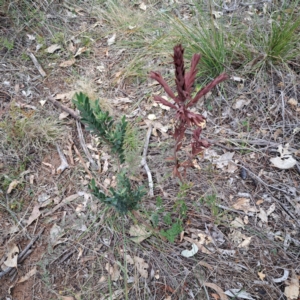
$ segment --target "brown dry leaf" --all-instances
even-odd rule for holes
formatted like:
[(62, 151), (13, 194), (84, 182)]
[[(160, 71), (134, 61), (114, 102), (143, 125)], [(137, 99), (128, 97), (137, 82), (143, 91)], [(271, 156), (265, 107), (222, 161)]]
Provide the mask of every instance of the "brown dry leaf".
[(9, 185), (7, 192), (7, 194), (10, 194), (13, 190), (13, 189), (17, 188), (16, 187), (20, 182), (17, 180), (13, 180)]
[(19, 250), (18, 246), (16, 244), (13, 244), (9, 245), (7, 253), (7, 258), (4, 262), (5, 266), (15, 268), (13, 267), (17, 267), (17, 262), (18, 258)]
[(273, 137), (275, 141), (276, 141), (281, 134), (282, 136), (282, 132), (283, 133), (281, 128), (279, 128), (274, 132)]
[(140, 225), (132, 225), (129, 230), (129, 233), (132, 238), (130, 239), (137, 243), (141, 243), (144, 240), (151, 236), (151, 232), (147, 231), (145, 227), (146, 226)]
[(212, 254), (211, 251), (210, 251), (204, 247), (201, 243), (201, 242), (198, 241), (188, 237), (184, 237), (184, 240), (186, 240), (190, 242), (191, 243), (196, 245), (200, 251), (206, 254)]
[(256, 212), (256, 208), (250, 206), (250, 199), (246, 198), (239, 198), (236, 203), (233, 204), (232, 207), (237, 210), (241, 210), (245, 212), (245, 213), (252, 212)]
[(219, 300), (220, 298), (218, 294), (212, 293), (211, 295), (214, 299), (215, 300)]
[(256, 205), (259, 205), (263, 203), (265, 201), (263, 199), (259, 199), (258, 201), (257, 199)]
[(135, 265), (138, 271), (143, 278), (148, 278), (148, 269), (149, 265), (143, 260), (145, 259), (135, 256), (134, 255), (134, 259)]
[(108, 263), (107, 263), (105, 267), (105, 268), (108, 272), (110, 274), (111, 278), (112, 281), (116, 281), (120, 278), (121, 280), (120, 275), (121, 271), (118, 266), (116, 262), (113, 267)]
[(298, 299), (299, 293), (299, 279), (296, 274), (295, 271), (296, 270), (292, 270), (291, 280), (288, 282), (286, 282), (287, 286), (285, 288), (284, 293), (287, 298), (287, 300), (294, 300)]
[(30, 271), (20, 278), (18, 282), (16, 283), (21, 283), (26, 281), (31, 277), (36, 274), (37, 271), (36, 266), (35, 267), (30, 270)]
[(63, 62), (58, 66), (65, 68), (65, 67), (69, 67), (73, 65), (73, 63), (74, 65), (76, 61), (75, 58), (73, 58), (71, 59)]
[(74, 56), (75, 57), (79, 56), (80, 55), (86, 51), (87, 51), (88, 48), (86, 47), (83, 47), (79, 48)]
[(295, 106), (294, 107), (298, 105), (298, 101), (296, 99), (292, 98), (291, 97), (288, 101), (288, 102), (291, 106)]
[(39, 211), (40, 207), (40, 204), (36, 204), (33, 209), (31, 214), (27, 222), (27, 226), (31, 224), (31, 223), (37, 219), (38, 219), (41, 214), (40, 209)]
[(263, 272), (262, 270), (262, 272), (258, 272), (258, 274), (259, 278), (263, 281), (266, 276)]
[(209, 283), (205, 282), (203, 284), (208, 287), (214, 289), (219, 295), (221, 300), (228, 300), (228, 298), (224, 292), (220, 287), (213, 283)]

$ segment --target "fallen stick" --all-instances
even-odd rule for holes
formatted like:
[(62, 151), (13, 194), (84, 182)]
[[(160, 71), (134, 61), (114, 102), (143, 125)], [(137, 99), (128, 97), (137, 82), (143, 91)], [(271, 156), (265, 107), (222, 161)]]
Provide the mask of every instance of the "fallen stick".
[(68, 113), (76, 120), (81, 122), (81, 118), (80, 117), (74, 110), (67, 107), (63, 105), (53, 98), (54, 97), (49, 96), (47, 99), (53, 104), (57, 107), (64, 111)]
[(78, 134), (79, 140), (82, 148), (91, 165), (92, 170), (97, 170), (98, 172), (99, 168), (97, 164), (96, 164), (88, 150), (84, 139), (82, 130), (81, 125), (81, 123), (77, 120), (76, 119), (76, 123)]
[[(44, 226), (40, 231), (36, 236), (36, 237), (32, 239), (29, 243), (20, 254), (18, 257), (18, 263), (19, 263), (29, 250), (32, 246), (37, 240), (41, 235), (43, 232), (45, 228)], [(2, 277), (13, 270), (15, 268), (13, 267), (9, 267), (4, 271), (0, 272), (0, 278)]]
[(152, 130), (152, 126), (149, 126), (146, 137), (145, 142), (144, 148), (143, 150), (143, 154), (141, 162), (141, 167), (142, 165), (145, 169), (147, 173), (149, 185), (149, 189), (150, 189), (149, 193), (150, 197), (152, 197), (154, 196), (153, 185), (153, 181), (151, 172), (147, 164), (146, 159), (147, 152), (148, 150), (149, 142)]
[(65, 169), (69, 168), (69, 165), (64, 154), (60, 149), (58, 145), (56, 144), (57, 149), (61, 162), (60, 166), (56, 170), (58, 174), (61, 174)]
[(43, 76), (41, 77), (46, 77), (47, 75), (46, 73), (41, 66), (37, 60), (33, 53), (29, 52), (28, 53), (29, 56), (33, 62), (35, 66), (38, 69), (39, 73)]

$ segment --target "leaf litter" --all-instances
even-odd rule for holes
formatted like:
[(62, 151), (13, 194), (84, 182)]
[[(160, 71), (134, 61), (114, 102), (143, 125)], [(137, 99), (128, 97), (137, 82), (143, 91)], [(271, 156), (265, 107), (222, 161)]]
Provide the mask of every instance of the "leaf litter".
[[(201, 254), (201, 259), (210, 263), (213, 267), (209, 272), (204, 274), (207, 278), (211, 275), (215, 277), (216, 283), (227, 292), (232, 291), (228, 297), (235, 297), (247, 299), (263, 299), (273, 294), (273, 299), (279, 298), (279, 289), (283, 290), (283, 285), (286, 287), (285, 296), (297, 299), (297, 282), (294, 277), (298, 274), (286, 273), (285, 269), (276, 269), (283, 266), (295, 264), (295, 261), (292, 261), (294, 248), (293, 239), (297, 242), (299, 238), (295, 232), (297, 228), (296, 221), (283, 210), (287, 207), (287, 211), (294, 213), (294, 209), (282, 194), (278, 191), (273, 192), (272, 187), (275, 182), (297, 187), (297, 173), (296, 164), (290, 164), (291, 168), (287, 169), (282, 169), (283, 164), (282, 161), (287, 160), (291, 161), (290, 157), (299, 160), (294, 151), (297, 147), (298, 134), (296, 128), (292, 127), (292, 113), (295, 113), (299, 105), (296, 101), (298, 95), (288, 94), (284, 101), (288, 100), (285, 108), (287, 115), (290, 119), (286, 122), (285, 127), (280, 123), (281, 130), (275, 135), (278, 125), (274, 123), (269, 122), (267, 128), (263, 128), (260, 132), (255, 124), (258, 123), (263, 127), (264, 121), (259, 114), (259, 104), (255, 116), (257, 115), (256, 121), (250, 124), (252, 128), (249, 132), (241, 132), (241, 130), (232, 128), (229, 121), (235, 118), (239, 127), (239, 119), (253, 115), (252, 107), (256, 107), (257, 103), (257, 99), (250, 96), (259, 93), (259, 99), (269, 99), (264, 104), (264, 108), (270, 115), (265, 115), (267, 120), (274, 120), (269, 116), (273, 114), (281, 121), (280, 111), (275, 108), (281, 105), (276, 102), (274, 107), (266, 107), (268, 102), (274, 103), (263, 92), (265, 88), (260, 86), (259, 77), (253, 85), (260, 89), (260, 92), (253, 91), (247, 82), (249, 78), (245, 80), (241, 78), (248, 76), (240, 75), (242, 77), (233, 80), (239, 83), (243, 84), (243, 89), (251, 91), (247, 96), (252, 101), (248, 103), (236, 101), (232, 103), (239, 108), (233, 110), (230, 102), (229, 109), (230, 113), (223, 116), (225, 120), (221, 119), (213, 120), (219, 115), (213, 110), (209, 112), (207, 122), (207, 131), (204, 133), (210, 138), (218, 138), (210, 136), (211, 132), (211, 120), (216, 124), (214, 129), (219, 130), (221, 137), (223, 146), (230, 148), (243, 148), (245, 143), (249, 149), (252, 147), (256, 154), (256, 159), (251, 158), (244, 152), (242, 156), (240, 150), (227, 150), (221, 153), (225, 148), (214, 147), (215, 155), (211, 161), (201, 157), (197, 157), (198, 163), (200, 167), (194, 174), (188, 173), (187, 178), (194, 183), (194, 187), (190, 190), (198, 195), (188, 192), (185, 198), (187, 201), (189, 209), (188, 214), (188, 221), (193, 223), (195, 228), (199, 228), (202, 230), (201, 235), (188, 233), (190, 240), (182, 239), (182, 246), (175, 240), (175, 246), (168, 244), (168, 255), (164, 256), (165, 244), (162, 245), (162, 249), (156, 250), (151, 242), (158, 237), (147, 238), (139, 242), (138, 249), (134, 247), (138, 245), (131, 243), (128, 247), (131, 251), (131, 257), (137, 257), (142, 258), (147, 265), (141, 268), (143, 276), (146, 276), (146, 270), (155, 269), (160, 269), (160, 276), (166, 281), (168, 285), (172, 282), (178, 283), (178, 291), (181, 291), (181, 282), (184, 282), (184, 289), (190, 289), (190, 283), (195, 279), (190, 272), (194, 269), (190, 262), (194, 259), (198, 260)], [(89, 221), (94, 220), (100, 224), (96, 232), (85, 233), (87, 238), (82, 238), (79, 242), (83, 248), (81, 255), (88, 258), (86, 252), (92, 251), (96, 251), (98, 258), (107, 255), (106, 259), (110, 260), (111, 266), (113, 269), (118, 258), (114, 254), (114, 249), (117, 249), (122, 243), (117, 226), (108, 229), (109, 225), (101, 219), (101, 214), (99, 214), (99, 218), (93, 219), (95, 217), (89, 209), (89, 205), (84, 206), (84, 200), (76, 198), (59, 205), (67, 196), (76, 193), (77, 189), (76, 181), (78, 177), (70, 177), (70, 181), (66, 181), (66, 176), (73, 173), (69, 173), (60, 175), (55, 172), (56, 163), (52, 162), (48, 164), (49, 170), (45, 175), (46, 179), (38, 172), (34, 172), (34, 183), (31, 189), (35, 189), (38, 184), (41, 189), (45, 189), (52, 184), (51, 197), (44, 202), (45, 206), (38, 206), (42, 203), (37, 204), (37, 197), (32, 197), (33, 201), (26, 214), (23, 220), (30, 220), (30, 212), (33, 213), (31, 223), (27, 230), (32, 233), (31, 229), (35, 226), (40, 226), (46, 216), (50, 223), (49, 230), (55, 222), (57, 226), (64, 227), (64, 222), (69, 222), (73, 223), (73, 217), (78, 218), (90, 218)], [(160, 184), (164, 192), (164, 208), (172, 211), (172, 201), (177, 198), (174, 191), (178, 188), (170, 179), (165, 177), (169, 170), (163, 166), (160, 161), (156, 161), (158, 152), (165, 151), (159, 147), (152, 146), (149, 156), (153, 164), (153, 169), (157, 167), (156, 171), (162, 175), (163, 179)], [(265, 145), (259, 146), (246, 143), (252, 139), (257, 142), (256, 137), (267, 140), (270, 145), (269, 149), (272, 154), (281, 143), (283, 149), (287, 139), (284, 134), (287, 132), (287, 127), (292, 129), (295, 133), (290, 142), (291, 146), (294, 150), (289, 150), (283, 154), (279, 152), (278, 167), (274, 164), (264, 164), (269, 161), (268, 151), (262, 150)], [(209, 252), (209, 254), (199, 250), (189, 258), (181, 257), (179, 265), (184, 267), (186, 272), (186, 283), (174, 274), (181, 274), (182, 270), (179, 270), (178, 265), (179, 260), (176, 255), (180, 254), (182, 250), (194, 248), (192, 241), (196, 241), (200, 245)], [(155, 143), (164, 131), (169, 137), (168, 130), (174, 124), (165, 122), (164, 114), (168, 114), (168, 110), (161, 106), (157, 106), (158, 111), (154, 110), (150, 112), (155, 114), (160, 124), (158, 127), (167, 127), (157, 134), (151, 136), (151, 143)], [(82, 55), (83, 51), (76, 59), (76, 64), (84, 76), (90, 76), (94, 70), (100, 73), (95, 67), (86, 60), (86, 55)], [(103, 73), (110, 71), (113, 63), (113, 47), (118, 48), (118, 39), (111, 44), (109, 62), (108, 64), (107, 56), (101, 56), (93, 65), (99, 65), (101, 61), (105, 67), (101, 69)], [(232, 166), (238, 161), (242, 164), (244, 162), (250, 164), (250, 167), (245, 166), (250, 171), (242, 184), (240, 178), (236, 177), (236, 169), (230, 172)], [(117, 284), (113, 286), (113, 290), (111, 294), (104, 290), (102, 299), (115, 299), (125, 297), (123, 286), (119, 290)], [(51, 93), (61, 93), (73, 89), (65, 86), (61, 89), (61, 78), (55, 74), (59, 80), (52, 77), (53, 84), (50, 88)], [(209, 228), (209, 224), (215, 222), (217, 226), (224, 234), (224, 241), (222, 245), (220, 236), (217, 246), (214, 243), (213, 229)], [(76, 267), (71, 258), (66, 265), (62, 265), (58, 269), (56, 264), (52, 270), (50, 265), (49, 270), (59, 278), (64, 278), (64, 274), (59, 274), (59, 269), (62, 268), (67, 272), (68, 266)], [(214, 193), (218, 196), (216, 203), (201, 202), (201, 206), (198, 202), (198, 197), (206, 198), (201, 193)], [(85, 172), (78, 168), (78, 162), (75, 158), (72, 168), (80, 174), (80, 183), (90, 181)], [(255, 177), (251, 177), (252, 173), (258, 175), (261, 180), (268, 185), (269, 198), (262, 198), (261, 190), (263, 190), (265, 186), (259, 181)], [(233, 191), (241, 191), (250, 193), (254, 199), (240, 196), (234, 197), (235, 201), (230, 200), (230, 194), (234, 195)], [(113, 175), (112, 168), (114, 163), (112, 158), (108, 165), (108, 160), (103, 160), (103, 163), (107, 161), (105, 173), (111, 180)], [(23, 179), (22, 183), (13, 188), (10, 193), (7, 193), (9, 197), (13, 197), (23, 190)], [(230, 227), (240, 232), (235, 232), (239, 238), (239, 242), (234, 243), (230, 238)], [(223, 162), (219, 161), (218, 164), (214, 161), (219, 158), (226, 152), (235, 154)], [(122, 77), (117, 87), (121, 89), (123, 83), (123, 92), (130, 93), (131, 86), (128, 90), (129, 85), (125, 85)], [(110, 85), (109, 78), (104, 80), (100, 94), (106, 96), (106, 87)], [(71, 9), (72, 13), (67, 16), (66, 26), (69, 26), (70, 19), (74, 17), (78, 18), (81, 16), (73, 14), (76, 10)], [(52, 255), (56, 255), (58, 251), (63, 250), (66, 244), (63, 243), (56, 246)], [(213, 297), (223, 299), (217, 294), (212, 295), (211, 291), (214, 290), (214, 286), (207, 286), (208, 293)], [(93, 272), (88, 260), (85, 263), (85, 268), (84, 272)], [(68, 49), (73, 55), (75, 51), (80, 48), (78, 43), (72, 43), (74, 49)], [(255, 282), (255, 277), (266, 282), (263, 288)], [(250, 276), (248, 271), (241, 266), (243, 262), (248, 266), (254, 276)], [(103, 25), (102, 21), (97, 22), (97, 26), (93, 20), (94, 28), (101, 29)], [(143, 98), (143, 89), (139, 86), (136, 90), (140, 91), (140, 94), (133, 95)], [(219, 95), (213, 93), (214, 99), (213, 106), (217, 103)], [(236, 89), (232, 99), (247, 100), (242, 96), (236, 98)], [(116, 70), (112, 70), (112, 74), (116, 74), (116, 71), (126, 69), (120, 65)], [(69, 102), (72, 96), (62, 97), (62, 101)], [(132, 264), (133, 258), (128, 260), (128, 264), (136, 270), (136, 266)], [(73, 69), (73, 64), (65, 66), (64, 71)], [(242, 136), (243, 141), (231, 143), (231, 141), (240, 137)], [(227, 262), (239, 264), (240, 266), (228, 267)], [(70, 235), (76, 235), (71, 226), (68, 227)], [(215, 18), (219, 17), (226, 18), (227, 13), (223, 15), (216, 13)], [(102, 36), (112, 37), (113, 28), (109, 29), (110, 35), (104, 34)], [(110, 242), (106, 244), (101, 240), (104, 235)], [(103, 242), (103, 246), (100, 252), (93, 249), (100, 248), (98, 244)], [(299, 202), (296, 196), (290, 196), (291, 201)], [(260, 232), (257, 236), (252, 237), (252, 230)], [(48, 109), (49, 102), (43, 102), (44, 108)], [(193, 15), (185, 12), (185, 17), (189, 19)], [(229, 255), (225, 256), (226, 251), (234, 254), (231, 259)], [(235, 272), (242, 268), (243, 272), (243, 276)], [(146, 16), (149, 10), (148, 6), (146, 12), (143, 10), (140, 12)], [(121, 34), (118, 28), (117, 35), (121, 41)], [(166, 257), (172, 257), (172, 262), (167, 262)], [(259, 223), (263, 223), (262, 229), (255, 225)], [(31, 93), (35, 98), (34, 89), (30, 87)], [(252, 15), (260, 12), (259, 10), (256, 12), (253, 7)], [(127, 22), (125, 28), (127, 29), (132, 22)], [(55, 204), (52, 200), (56, 197), (59, 199)], [(100, 271), (98, 275), (94, 273), (94, 277), (102, 276)], [(220, 112), (223, 113), (223, 105), (220, 105)], [(25, 113), (26, 107), (20, 107), (21, 110)], [(214, 205), (220, 208), (214, 212)], [(126, 228), (129, 229), (131, 224), (126, 223)], [(259, 173), (260, 168), (263, 168), (265, 172)], [(239, 278), (239, 280), (231, 280), (231, 275), (234, 278)], [(62, 53), (62, 49), (56, 49), (55, 51)], [(30, 89), (26, 87), (21, 87), (24, 91)], [(122, 92), (118, 91), (118, 96), (123, 96)], [(281, 281), (274, 282), (273, 278), (276, 278)], [(72, 298), (67, 296), (62, 296), (63, 299)], [(97, 174), (101, 179), (105, 177), (100, 174)], [(273, 200), (275, 195), (280, 201)], [(241, 290), (240, 286), (242, 286), (248, 291)], [(130, 34), (131, 34), (139, 28), (134, 28)], [(238, 87), (237, 91), (241, 93), (242, 89)], [(54, 186), (60, 186), (59, 192)], [(102, 211), (102, 206), (98, 207), (98, 211)], [(104, 46), (109, 41), (104, 39), (104, 40)], [(212, 173), (207, 177), (207, 170)], [(226, 197), (219, 197), (222, 192)], [(77, 269), (79, 274), (84, 269)], [(280, 254), (282, 262), (277, 259)], [(230, 3), (226, 2), (226, 6), (230, 7)], [(105, 266), (105, 264), (100, 264), (100, 268)], [(60, 57), (58, 64), (63, 61)], [(41, 93), (41, 100), (45, 98)], [(56, 117), (60, 112), (56, 110)], [(261, 202), (257, 203), (260, 199), (265, 199)], [(236, 211), (229, 211), (232, 207)], [(232, 245), (228, 248), (226, 243)], [(136, 7), (137, 11), (141, 2)], [(132, 94), (130, 99), (135, 99)], [(2, 191), (7, 192), (7, 187)], [(94, 80), (93, 75), (89, 79)], [(137, 117), (140, 113), (137, 109)], [(50, 174), (54, 168), (54, 174)], [(205, 241), (211, 241), (205, 245)], [(258, 261), (260, 265), (258, 269), (257, 265)], [(166, 295), (165, 298), (173, 298)], [(143, 278), (138, 270), (139, 276)], [(140, 107), (143, 109), (143, 102)], [(178, 8), (179, 14), (182, 12)], [(52, 151), (50, 147), (47, 151)], [(71, 148), (71, 153), (75, 150)], [(76, 157), (74, 153), (70, 155)], [(45, 203), (51, 199), (50, 203)], [(94, 239), (95, 244), (91, 244)], [(26, 99), (29, 101), (31, 96)], [(96, 259), (93, 263), (97, 264)], [(101, 252), (104, 247), (105, 251)], [(108, 98), (112, 98), (109, 94)], [(290, 101), (287, 99), (295, 99)], [(276, 144), (272, 144), (275, 140)], [(36, 194), (40, 196), (40, 192)], [(58, 241), (62, 239), (58, 237)], [(244, 251), (248, 248), (248, 252)], [(163, 264), (164, 268), (160, 268)], [(268, 269), (264, 269), (267, 265)], [(60, 281), (57, 279), (55, 283)], [(112, 216), (110, 212), (109, 217)], [(262, 235), (261, 239), (258, 237)]]

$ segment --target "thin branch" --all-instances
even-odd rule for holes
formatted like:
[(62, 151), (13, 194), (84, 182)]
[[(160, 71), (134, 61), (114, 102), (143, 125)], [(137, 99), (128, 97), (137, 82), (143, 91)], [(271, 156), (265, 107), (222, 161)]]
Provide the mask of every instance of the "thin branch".
[(53, 98), (54, 97), (49, 96), (47, 99), (54, 105), (60, 109), (70, 114), (74, 119), (80, 121), (81, 123), (81, 119), (80, 117), (74, 110), (67, 107), (63, 105)]
[(42, 77), (46, 77), (47, 75), (46, 73), (41, 66), (37, 60), (33, 53), (29, 52), (28, 53), (29, 56), (33, 62), (35, 66), (38, 70)]
[(84, 139), (82, 130), (81, 125), (81, 123), (77, 120), (76, 119), (76, 123), (78, 134), (79, 140), (83, 150), (91, 165), (92, 170), (97, 170), (98, 172), (99, 168), (97, 164), (96, 164), (88, 150)]
[(149, 185), (149, 189), (150, 189), (149, 193), (150, 197), (152, 197), (154, 196), (153, 185), (153, 181), (151, 172), (147, 164), (146, 159), (147, 152), (148, 150), (149, 142), (152, 130), (152, 126), (150, 125), (148, 129), (145, 141), (143, 152), (142, 161), (141, 159), (141, 164), (145, 169), (147, 173)]
[(56, 145), (57, 149), (61, 162), (60, 166), (57, 169), (57, 173), (60, 174), (66, 169), (69, 168), (69, 165), (64, 154), (60, 149), (57, 143)]

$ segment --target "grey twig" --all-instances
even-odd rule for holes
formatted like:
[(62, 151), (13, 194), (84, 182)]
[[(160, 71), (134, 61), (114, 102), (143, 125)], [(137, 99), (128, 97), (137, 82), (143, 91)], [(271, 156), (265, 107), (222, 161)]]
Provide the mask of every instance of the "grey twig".
[(149, 126), (146, 137), (144, 146), (142, 160), (141, 159), (141, 164), (145, 169), (147, 173), (149, 185), (149, 189), (150, 189), (149, 193), (150, 197), (152, 197), (154, 196), (153, 185), (153, 181), (151, 172), (147, 164), (146, 159), (147, 152), (148, 150), (149, 142), (152, 130), (152, 126)]

